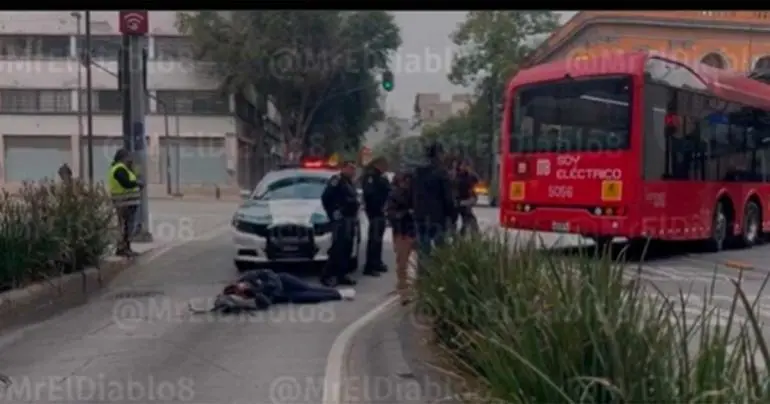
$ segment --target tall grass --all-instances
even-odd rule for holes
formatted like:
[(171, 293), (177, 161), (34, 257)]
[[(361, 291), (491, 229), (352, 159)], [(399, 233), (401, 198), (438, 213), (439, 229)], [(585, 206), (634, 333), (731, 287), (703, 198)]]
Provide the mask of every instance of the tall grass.
[(0, 288), (5, 290), (43, 279), (79, 270), (86, 266), (95, 264), (98, 259), (105, 254), (111, 242), (111, 230), (113, 219), (112, 208), (109, 197), (101, 187), (91, 187), (82, 181), (74, 181), (68, 185), (49, 180), (36, 183), (25, 183), (16, 195), (4, 191), (0, 193)]
[[(721, 310), (703, 308), (694, 315), (686, 308), (686, 293), (670, 298), (641, 281), (624, 278), (624, 264), (607, 258), (567, 257), (536, 248), (534, 241), (513, 248), (505, 236), (494, 235), (475, 238), (460, 238), (435, 251), (418, 279), (419, 304), (432, 313), (436, 339), (449, 355), (455, 365), (471, 376), (496, 403), (770, 403), (769, 378), (764, 366), (769, 357), (753, 307), (736, 282), (736, 290), (731, 307)], [(714, 293), (712, 288), (704, 291), (706, 295)]]

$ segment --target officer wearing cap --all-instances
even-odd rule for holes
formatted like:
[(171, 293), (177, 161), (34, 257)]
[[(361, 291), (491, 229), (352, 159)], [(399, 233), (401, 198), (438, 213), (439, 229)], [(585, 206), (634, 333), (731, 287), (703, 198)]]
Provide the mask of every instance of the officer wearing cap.
[(353, 252), (359, 208), (358, 196), (353, 180), (356, 170), (355, 161), (346, 161), (342, 164), (340, 173), (332, 177), (327, 184), (321, 198), (323, 207), (332, 224), (332, 245), (328, 252), (328, 261), (320, 281), (326, 286), (345, 285), (356, 285), (355, 281), (347, 275), (356, 269), (351, 267), (354, 263), (351, 258)]

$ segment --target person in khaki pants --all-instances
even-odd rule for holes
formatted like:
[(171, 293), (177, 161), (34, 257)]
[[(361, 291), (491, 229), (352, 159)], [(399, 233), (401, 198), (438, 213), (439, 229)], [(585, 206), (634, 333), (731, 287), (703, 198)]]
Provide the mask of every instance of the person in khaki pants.
[(412, 288), (408, 276), (408, 267), (410, 255), (414, 249), (416, 230), (413, 213), (413, 194), (411, 188), (411, 177), (405, 173), (400, 173), (393, 178), (392, 191), (389, 196), (386, 206), (386, 212), (393, 234), (393, 245), (396, 258), (396, 270), (397, 282), (396, 289), (403, 305), (409, 304), (412, 298)]

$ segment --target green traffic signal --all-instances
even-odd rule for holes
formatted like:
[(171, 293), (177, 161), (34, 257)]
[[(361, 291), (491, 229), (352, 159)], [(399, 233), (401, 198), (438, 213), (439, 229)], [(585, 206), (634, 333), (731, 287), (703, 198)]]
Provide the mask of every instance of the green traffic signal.
[(382, 87), (385, 91), (389, 92), (393, 90), (394, 88), (394, 77), (392, 72), (388, 70), (388, 71), (383, 72), (382, 77)]

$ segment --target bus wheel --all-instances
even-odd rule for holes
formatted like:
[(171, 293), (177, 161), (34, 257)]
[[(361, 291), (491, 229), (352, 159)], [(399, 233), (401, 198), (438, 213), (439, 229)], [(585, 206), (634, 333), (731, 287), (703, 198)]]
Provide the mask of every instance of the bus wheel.
[(757, 204), (750, 200), (746, 205), (744, 211), (740, 241), (741, 245), (745, 247), (751, 247), (756, 244), (760, 236), (760, 230), (761, 226), (760, 221), (760, 210)]
[(726, 241), (728, 230), (728, 222), (727, 217), (724, 211), (724, 206), (720, 201), (716, 206), (712, 221), (712, 229), (710, 238), (707, 241), (707, 249), (712, 252), (718, 252), (722, 250)]

